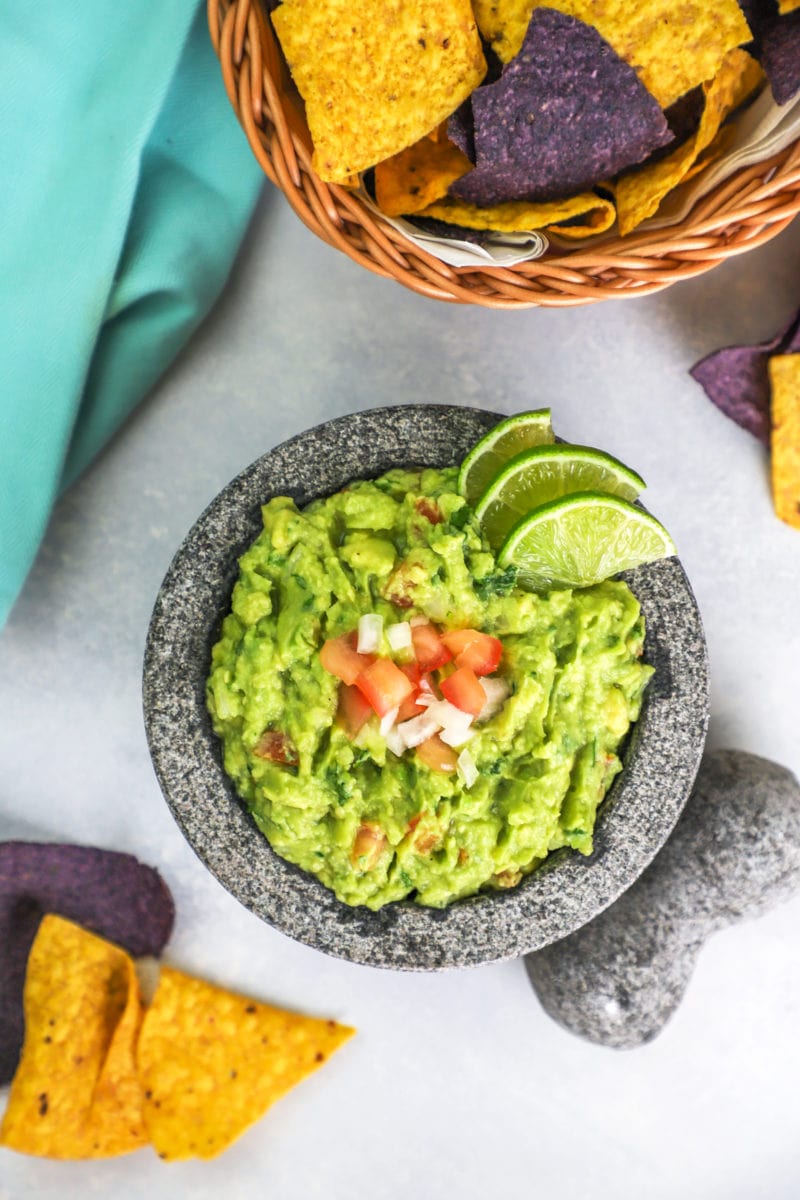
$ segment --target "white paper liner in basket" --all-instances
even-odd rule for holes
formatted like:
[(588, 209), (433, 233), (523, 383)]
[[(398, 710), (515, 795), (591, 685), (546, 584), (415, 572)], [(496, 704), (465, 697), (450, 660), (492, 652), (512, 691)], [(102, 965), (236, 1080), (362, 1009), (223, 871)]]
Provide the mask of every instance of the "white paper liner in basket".
[[(775, 105), (771, 90), (767, 88), (735, 122), (736, 133), (728, 151), (685, 184), (677, 186), (663, 201), (657, 214), (640, 225), (640, 231), (670, 227), (683, 221), (698, 201), (737, 171), (765, 160), (784, 149), (800, 136), (800, 95), (782, 106)], [(380, 212), (363, 186), (359, 194), (366, 206), (417, 246), (453, 267), (496, 266), (508, 267), (542, 257), (552, 243), (562, 249), (575, 249), (576, 241), (553, 235), (549, 238), (540, 232), (484, 234), (480, 245), (425, 233), (406, 220), (388, 217)], [(579, 241), (581, 248), (600, 245), (618, 236), (614, 229)]]

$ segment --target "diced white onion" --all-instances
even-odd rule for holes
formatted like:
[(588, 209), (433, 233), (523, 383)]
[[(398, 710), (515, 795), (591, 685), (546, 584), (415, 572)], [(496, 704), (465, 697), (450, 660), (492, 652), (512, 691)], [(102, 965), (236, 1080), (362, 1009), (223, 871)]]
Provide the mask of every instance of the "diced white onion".
[(441, 740), (451, 746), (456, 747), (465, 743), (472, 735), (471, 727), (472, 723), (471, 715), (459, 709), (448, 700), (436, 700), (427, 706), (427, 714), (435, 720), (441, 729)]
[(448, 700), (444, 699), (436, 699), (429, 707), (430, 715), (437, 719), (443, 727), (454, 724), (460, 724), (464, 722), (470, 724), (473, 718), (470, 714), (465, 712)]
[(435, 695), (431, 692), (420, 691), (420, 693), (415, 698), (416, 705), (420, 707), (427, 707), (432, 704), (437, 702)]
[(500, 710), (510, 694), (510, 687), (504, 679), (492, 676), (481, 677), (481, 682), (487, 697), (486, 702), (476, 720), (480, 722), (486, 721)]
[(392, 624), (388, 626), (386, 631), (387, 639), (392, 650), (395, 651), (406, 649), (412, 646), (412, 639), (411, 626), (409, 622), (405, 621)]
[(393, 725), (385, 734), (386, 747), (397, 757), (402, 757), (406, 749), (406, 744), (397, 726)]
[(412, 628), (430, 624), (429, 618), (421, 614), (420, 614), (410, 618), (409, 624)]
[(465, 728), (460, 725), (458, 726), (453, 726), (442, 729), (440, 735), (442, 742), (454, 748), (462, 746), (473, 737), (475, 731), (471, 728)]
[(416, 717), (401, 723), (396, 728), (403, 739), (406, 748), (411, 748), (419, 745), (437, 732), (440, 724), (425, 712)]
[(383, 619), (379, 614), (370, 613), (364, 615), (359, 619), (357, 651), (360, 654), (368, 654), (377, 653), (380, 647), (383, 629)]
[(459, 755), (457, 761), (457, 768), (466, 788), (470, 788), (478, 778), (479, 774), (478, 770), (469, 750), (465, 749)]
[(471, 728), (473, 721), (469, 713), (464, 713), (448, 700), (434, 700), (428, 703), (428, 716), (432, 716), (433, 720), (438, 722), (441, 733), (441, 739), (447, 746), (461, 746), (473, 736)]
[(385, 714), (381, 719), (379, 728), (382, 736), (386, 737), (389, 731), (394, 725), (396, 721), (399, 709), (398, 707), (394, 707)]
[(435, 699), (435, 694), (432, 686), (427, 678), (422, 677), (419, 684), (419, 688), (421, 692)]

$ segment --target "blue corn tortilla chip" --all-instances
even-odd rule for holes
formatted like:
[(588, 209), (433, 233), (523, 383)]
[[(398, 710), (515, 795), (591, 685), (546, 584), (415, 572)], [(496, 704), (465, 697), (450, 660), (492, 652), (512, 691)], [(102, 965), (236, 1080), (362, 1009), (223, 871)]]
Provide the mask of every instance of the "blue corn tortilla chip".
[(778, 17), (760, 37), (759, 53), (753, 56), (760, 61), (771, 87), (777, 105), (785, 105), (800, 92), (800, 9), (786, 15)]
[(711, 401), (727, 416), (768, 446), (770, 442), (770, 386), (768, 374), (768, 360), (774, 354), (791, 354), (800, 352), (800, 311), (786, 329), (768, 341), (755, 345), (742, 345), (726, 347), (714, 352), (698, 362), (690, 369), (690, 374), (703, 388)]
[(492, 237), (491, 232), (468, 229), (462, 226), (442, 221), (436, 218), (421, 217), (415, 216), (406, 218), (410, 224), (417, 228), (423, 233), (433, 236), (451, 240), (467, 241), (481, 246)]
[(71, 844), (0, 841), (0, 1087), (10, 1081), (16, 1069), (24, 1035), (23, 990), (28, 955), (43, 916), (47, 913), (58, 914), (121, 946), (133, 956), (160, 955), (170, 935), (176, 914), (171, 893), (157, 871), (127, 854)]
[(451, 185), (449, 193), (471, 204), (488, 206), (516, 199), (538, 202), (561, 198), (592, 189), (594, 185), (647, 158), (652, 151), (674, 140), (663, 112), (629, 65), (624, 62), (592, 26), (548, 7), (534, 10), (521, 50), (506, 66), (498, 82), (477, 88), (471, 96), (475, 127), (476, 168)]
[(475, 161), (475, 133), (471, 97), (468, 97), (450, 117), (447, 122), (447, 137), (474, 165)]
[(775, 100), (778, 105), (786, 104), (800, 92), (800, 9), (784, 15), (778, 12), (775, 0), (738, 0), (754, 37), (749, 50), (764, 69)]

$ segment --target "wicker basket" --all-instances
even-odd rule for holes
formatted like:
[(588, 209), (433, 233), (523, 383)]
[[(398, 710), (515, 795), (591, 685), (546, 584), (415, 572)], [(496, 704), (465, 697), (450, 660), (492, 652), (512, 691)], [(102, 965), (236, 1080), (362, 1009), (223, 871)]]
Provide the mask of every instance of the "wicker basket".
[(311, 169), (311, 143), (301, 104), (297, 99), (262, 0), (208, 0), (209, 29), (228, 94), (254, 153), (267, 176), (283, 191), (298, 216), (313, 232), (363, 266), (430, 298), (504, 309), (538, 306), (565, 307), (611, 298), (646, 295), (706, 271), (728, 258), (762, 244), (782, 231), (800, 210), (800, 141), (765, 162), (740, 170), (699, 202), (684, 221), (672, 227), (605, 242), (601, 247), (549, 252), (545, 257), (509, 268), (478, 267), (452, 268), (420, 249), (364, 205), (356, 194), (321, 181)]

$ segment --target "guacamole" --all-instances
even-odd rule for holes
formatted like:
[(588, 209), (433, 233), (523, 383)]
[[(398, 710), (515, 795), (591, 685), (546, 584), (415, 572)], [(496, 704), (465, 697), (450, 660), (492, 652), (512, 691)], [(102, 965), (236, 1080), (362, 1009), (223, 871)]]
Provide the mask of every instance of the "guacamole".
[[(277, 497), (263, 507), (263, 532), (240, 559), (240, 573), (213, 657), (206, 691), (214, 728), (222, 740), (225, 769), (277, 854), (316, 876), (345, 903), (373, 908), (406, 898), (437, 908), (486, 888), (511, 887), (561, 846), (589, 854), (597, 809), (620, 767), (619, 746), (638, 714), (651, 669), (640, 660), (645, 632), (638, 603), (624, 582), (610, 581), (586, 589), (538, 595), (516, 588), (514, 570), (500, 571), (465, 500), (456, 493), (456, 469), (413, 471), (394, 470), (374, 481), (360, 481), (299, 511), (291, 498)], [(501, 701), (488, 716), (472, 717), (467, 747), (471, 772), (432, 765), (421, 747), (389, 750), (388, 718), (371, 715), (355, 732), (342, 718), (342, 681), (321, 665), (321, 647), (332, 639), (352, 639), (363, 615), (382, 619), (384, 628), (405, 623), (440, 631), (477, 630), (502, 643), (502, 656), (493, 677), (502, 682)], [(451, 662), (430, 675), (433, 699), (456, 665)], [(392, 655), (384, 635), (376, 661)]]

